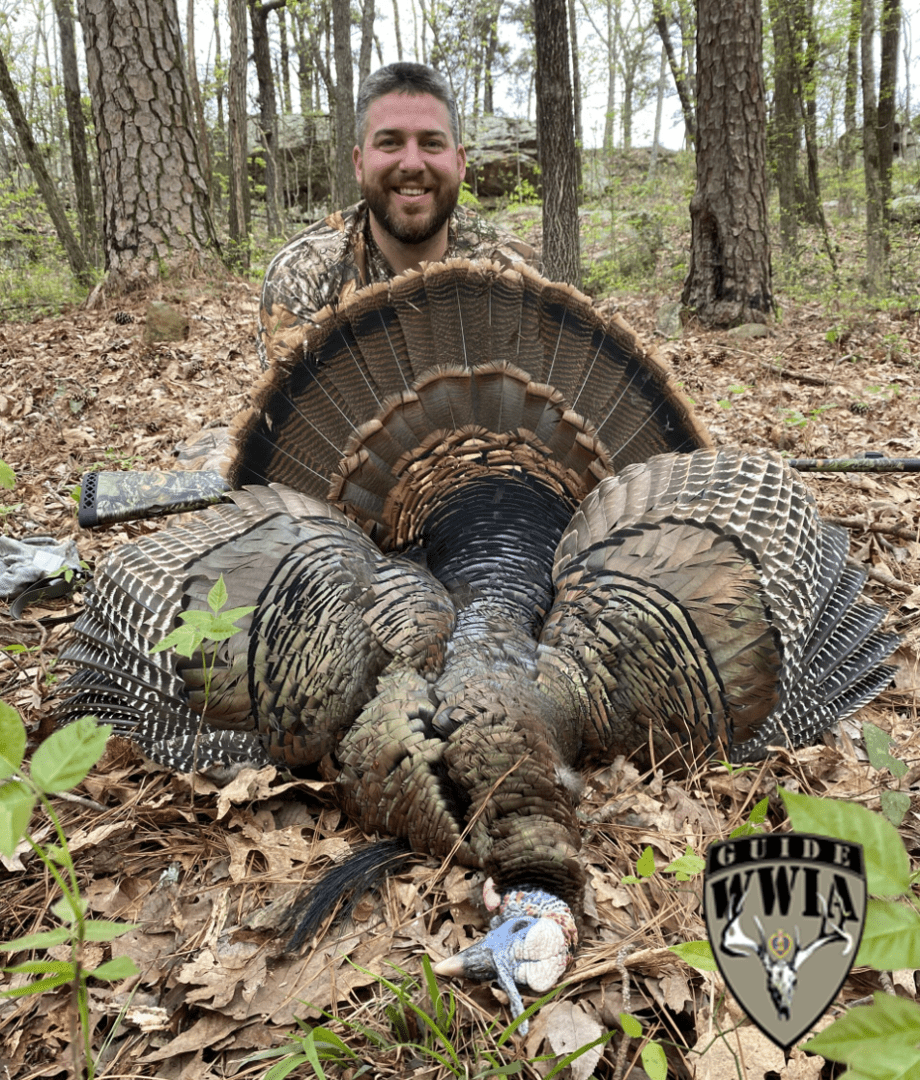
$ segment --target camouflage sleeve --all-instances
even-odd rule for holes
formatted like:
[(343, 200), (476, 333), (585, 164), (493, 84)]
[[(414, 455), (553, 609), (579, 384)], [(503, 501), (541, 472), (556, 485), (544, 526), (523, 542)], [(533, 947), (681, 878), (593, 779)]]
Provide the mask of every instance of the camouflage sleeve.
[(353, 254), (354, 208), (334, 214), (306, 230), (282, 248), (269, 265), (262, 287), (257, 343), (260, 364), (264, 370), (277, 358), (291, 355), (303, 340), (303, 325), (326, 306), (340, 299), (359, 280), (361, 272)]

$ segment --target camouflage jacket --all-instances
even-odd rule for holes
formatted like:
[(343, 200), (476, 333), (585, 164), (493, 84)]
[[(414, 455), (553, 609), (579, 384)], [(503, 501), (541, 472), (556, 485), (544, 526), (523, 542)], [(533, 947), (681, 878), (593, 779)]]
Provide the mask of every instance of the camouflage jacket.
[[(268, 266), (262, 290), (257, 346), (263, 370), (278, 356), (290, 353), (302, 341), (302, 332), (296, 330), (327, 305), (339, 303), (363, 285), (390, 280), (395, 274), (372, 238), (366, 204), (362, 201), (311, 226), (284, 246)], [(450, 218), (448, 248), (445, 257), (490, 258), (508, 265), (524, 262), (539, 269), (539, 263), (533, 248), (467, 209), (458, 207)]]

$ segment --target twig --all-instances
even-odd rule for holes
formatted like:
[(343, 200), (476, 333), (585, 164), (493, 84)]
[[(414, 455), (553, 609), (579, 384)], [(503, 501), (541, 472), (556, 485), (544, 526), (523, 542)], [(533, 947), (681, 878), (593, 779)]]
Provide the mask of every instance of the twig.
[[(614, 964), (622, 977), (622, 991), (623, 1013), (629, 1014), (631, 1010), (631, 984), (625, 961), (627, 955), (631, 950), (631, 946), (625, 945), (619, 950)], [(630, 1040), (624, 1032), (618, 1046), (613, 1073), (614, 1080), (621, 1080), (625, 1066), (625, 1060)]]
[(913, 593), (918, 587), (917, 585), (904, 581), (895, 577), (886, 571), (873, 566), (866, 566), (865, 569), (869, 578), (882, 584), (896, 591), (907, 593)]
[(798, 372), (786, 367), (772, 363), (768, 361), (761, 361), (760, 366), (769, 371), (781, 377), (809, 385), (824, 387), (832, 385), (833, 381), (825, 377), (811, 375), (804, 372)]
[(897, 525), (887, 525), (854, 517), (824, 516), (823, 520), (827, 523), (844, 527), (853, 531), (882, 533), (909, 541), (920, 541), (920, 527), (910, 529), (906, 527)]
[(57, 792), (55, 797), (64, 801), (67, 801), (98, 812), (103, 813), (107, 812), (107, 808), (95, 800), (88, 797), (77, 795), (71, 792)]

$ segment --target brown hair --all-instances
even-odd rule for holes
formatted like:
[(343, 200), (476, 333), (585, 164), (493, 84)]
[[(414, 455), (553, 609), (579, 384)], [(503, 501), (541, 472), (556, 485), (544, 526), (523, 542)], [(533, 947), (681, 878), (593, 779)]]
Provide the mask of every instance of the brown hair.
[(358, 144), (362, 146), (366, 133), (368, 110), (373, 101), (389, 93), (398, 92), (414, 95), (429, 94), (441, 101), (447, 109), (451, 131), (455, 144), (459, 146), (459, 119), (455, 100), (448, 82), (440, 73), (426, 65), (410, 62), (398, 62), (382, 67), (368, 76), (359, 89), (356, 106), (356, 135)]

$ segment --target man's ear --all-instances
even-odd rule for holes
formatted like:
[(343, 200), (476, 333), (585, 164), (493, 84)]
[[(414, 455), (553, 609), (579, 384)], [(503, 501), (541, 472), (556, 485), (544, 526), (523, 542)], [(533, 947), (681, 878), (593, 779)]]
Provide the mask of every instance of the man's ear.
[(457, 162), (458, 174), (462, 182), (465, 175), (467, 161), (467, 157), (465, 149), (462, 144), (457, 147)]
[(360, 184), (362, 180), (362, 152), (359, 146), (355, 145), (352, 154), (355, 171), (355, 176)]

